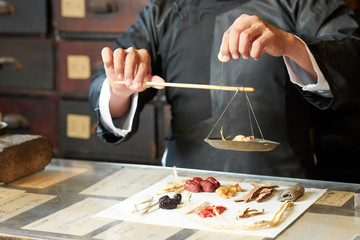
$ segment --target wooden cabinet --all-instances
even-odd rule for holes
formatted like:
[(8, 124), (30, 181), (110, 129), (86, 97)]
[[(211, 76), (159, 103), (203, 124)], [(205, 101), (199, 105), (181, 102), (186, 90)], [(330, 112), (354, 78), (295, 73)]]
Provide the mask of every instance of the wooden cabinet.
[(8, 95), (2, 94), (0, 97), (0, 111), (1, 111), (3, 120), (8, 123), (8, 133), (15, 134), (28, 134), (41, 135), (47, 137), (51, 142), (53, 146), (55, 155), (59, 154), (58, 122), (58, 105), (56, 97), (52, 95), (47, 96), (41, 95), (37, 96), (31, 95), (26, 96), (24, 95), (16, 95), (16, 96), (9, 94)]
[(0, 8), (0, 112), (3, 120), (10, 124), (9, 133), (25, 133), (42, 135), (50, 139), (54, 148), (54, 157), (74, 158), (121, 162), (159, 164), (165, 145), (165, 132), (168, 126), (164, 116), (168, 118), (160, 97), (146, 106), (141, 114), (140, 125), (137, 133), (126, 142), (116, 146), (112, 146), (104, 143), (95, 135), (96, 119), (88, 101), (88, 94), (91, 76), (96, 73), (102, 64), (101, 55), (101, 49), (106, 46), (113, 48), (116, 37), (124, 32), (135, 23), (139, 11), (148, 4), (149, 0), (9, 0), (1, 1)]
[(53, 23), (55, 38), (56, 86), (60, 102), (59, 113), (59, 123), (60, 153), (61, 157), (138, 163), (159, 164), (161, 155), (159, 154), (157, 108), (156, 102), (146, 105), (141, 115), (141, 122), (138, 132), (126, 142), (116, 146), (105, 144), (96, 135), (96, 119), (88, 101), (88, 95), (91, 76), (96, 73), (102, 64), (101, 53), (102, 48), (106, 46), (112, 48), (117, 35), (126, 31), (128, 27), (135, 23), (139, 10), (147, 4), (149, 0), (52, 0), (52, 7), (54, 16)]
[(5, 1), (1, 1), (0, 10), (0, 33), (5, 34), (46, 34), (48, 27), (48, 21), (47, 0), (7, 0)]
[(77, 33), (82, 32), (105, 33), (125, 32), (127, 28), (135, 23), (139, 10), (148, 4), (149, 0), (73, 0), (52, 0), (52, 4), (54, 15), (54, 23), (56, 28), (61, 32), (70, 32)]
[(90, 77), (97, 72), (99, 67), (102, 65), (101, 54), (101, 49), (106, 46), (112, 47), (114, 43), (111, 41), (74, 41), (62, 40), (57, 42), (56, 59), (57, 73), (56, 78), (59, 90), (63, 96), (80, 96), (87, 98), (90, 82)]
[(54, 90), (54, 79), (53, 75), (54, 71), (53, 62), (53, 47), (50, 39), (36, 38), (31, 36), (25, 37), (9, 36), (11, 37), (4, 37), (0, 38), (0, 89), (9, 89), (16, 90), (20, 89), (33, 90)]
[(59, 151), (58, 122), (58, 101), (54, 79), (53, 42), (52, 38), (49, 34), (49, 21), (48, 2), (45, 0), (9, 0), (5, 1), (1, 1), (0, 10), (0, 111), (2, 120), (8, 123), (8, 133), (41, 135), (46, 137), (52, 142), (55, 157)]
[(141, 114), (140, 121), (140, 125), (137, 133), (130, 139), (126, 142), (118, 145), (112, 145), (104, 143), (96, 134), (96, 129), (97, 123), (94, 114), (87, 101), (80, 101), (62, 100), (60, 103), (60, 134), (62, 154), (64, 157), (85, 159), (108, 160), (120, 162), (130, 162), (154, 164), (158, 163), (157, 159), (156, 126), (155, 104), (150, 104), (146, 105)]

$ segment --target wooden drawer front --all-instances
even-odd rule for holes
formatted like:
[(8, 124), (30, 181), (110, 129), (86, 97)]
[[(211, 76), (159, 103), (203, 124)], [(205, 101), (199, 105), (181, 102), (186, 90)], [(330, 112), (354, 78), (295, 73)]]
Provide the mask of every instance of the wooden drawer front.
[(3, 121), (7, 122), (9, 126), (8, 133), (15, 134), (28, 134), (41, 135), (46, 137), (50, 140), (56, 151), (57, 151), (59, 145), (58, 130), (58, 105), (57, 100), (49, 98), (21, 97), (2, 97), (0, 99), (0, 112), (1, 112)]
[(15, 34), (43, 34), (47, 32), (47, 13), (46, 0), (3, 0), (0, 9), (0, 33)]
[(98, 160), (109, 160), (121, 162), (154, 163), (156, 156), (156, 149), (155, 106), (149, 103), (143, 110), (141, 114), (140, 126), (137, 133), (125, 143), (117, 145), (110, 145), (103, 142), (96, 135), (96, 119), (87, 101), (73, 101), (65, 100), (60, 102), (60, 133), (62, 156), (69, 158), (89, 159)]
[(52, 48), (51, 41), (46, 39), (22, 38), (0, 38), (0, 88), (28, 89), (39, 90), (51, 90), (54, 88)]
[(90, 80), (91, 75), (95, 74), (102, 63), (101, 54), (101, 49), (106, 46), (112, 48), (115, 43), (111, 41), (107, 42), (73, 41), (62, 41), (58, 43), (57, 57), (58, 77), (59, 88), (62, 93), (79, 95), (77, 94), (87, 95), (89, 90)]
[(148, 4), (149, 0), (52, 0), (54, 10), (55, 26), (57, 28), (61, 31), (70, 32), (91, 32), (106, 33), (125, 32), (127, 28), (135, 23), (137, 15), (141, 8)]

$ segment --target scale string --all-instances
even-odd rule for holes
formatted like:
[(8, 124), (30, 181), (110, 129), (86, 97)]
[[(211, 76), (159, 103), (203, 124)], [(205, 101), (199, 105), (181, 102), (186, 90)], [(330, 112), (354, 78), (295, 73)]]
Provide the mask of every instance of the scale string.
[[(248, 99), (246, 99), (246, 103), (248, 112), (250, 125), (252, 136), (254, 136), (254, 134), (251, 115), (250, 109), (250, 105)], [(247, 97), (246, 95), (243, 96)]]
[[(253, 116), (262, 138), (264, 140), (263, 134), (259, 124), (258, 122), (254, 111), (249, 98), (246, 92), (244, 92), (245, 94), (248, 112), (250, 125), (252, 136), (254, 136), (254, 132), (251, 117), (251, 112)], [(207, 139), (209, 138), (212, 133), (223, 116), (232, 102), (239, 91), (237, 90), (234, 94), (216, 122), (212, 128), (210, 132), (207, 137)], [(220, 81), (220, 85), (222, 84), (223, 80), (223, 75), (224, 63), (222, 62), (221, 72)]]
[(207, 139), (209, 138), (211, 134), (214, 130), (220, 120), (228, 108), (235, 97), (239, 91), (236, 91), (229, 102), (220, 116), (211, 130), (207, 137)]
[[(256, 123), (262, 138), (264, 141), (264, 137), (262, 131), (258, 122), (254, 111), (249, 98), (247, 94), (246, 93), (245, 91), (245, 97), (246, 95), (247, 102), (250, 107), (252, 113), (254, 117), (254, 119)], [(249, 114), (250, 116), (250, 113)], [(251, 120), (250, 121), (251, 123)], [(252, 127), (251, 128), (252, 130)]]
[(223, 74), (224, 66), (224, 62), (221, 62), (222, 66), (221, 64), (221, 72), (220, 81), (220, 85), (222, 85), (223, 81)]

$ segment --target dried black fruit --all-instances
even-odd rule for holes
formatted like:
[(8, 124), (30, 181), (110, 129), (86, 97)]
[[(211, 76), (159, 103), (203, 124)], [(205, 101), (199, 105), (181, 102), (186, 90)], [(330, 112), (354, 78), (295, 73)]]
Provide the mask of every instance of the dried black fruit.
[(180, 203), (182, 198), (181, 195), (182, 194), (176, 194), (172, 197), (174, 198), (171, 198), (167, 195), (163, 196), (160, 198), (159, 199), (159, 207), (163, 209), (175, 209), (179, 203)]
[(175, 209), (177, 206), (178, 205), (176, 200), (168, 198), (167, 199), (163, 199), (163, 200), (159, 202), (159, 207), (163, 209)]
[(169, 199), (171, 198), (167, 195), (165, 195), (159, 198), (159, 203), (165, 199)]
[(173, 198), (174, 199), (177, 201), (177, 204), (180, 204), (182, 199), (182, 195), (178, 193), (174, 195)]

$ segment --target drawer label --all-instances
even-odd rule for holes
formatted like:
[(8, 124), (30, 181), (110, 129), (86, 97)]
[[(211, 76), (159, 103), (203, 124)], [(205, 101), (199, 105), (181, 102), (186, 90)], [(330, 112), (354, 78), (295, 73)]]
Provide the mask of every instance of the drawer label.
[(67, 58), (67, 75), (68, 79), (89, 79), (91, 76), (91, 64), (90, 57), (86, 55), (68, 55)]
[(67, 71), (68, 79), (89, 79), (91, 75), (90, 57), (85, 55), (68, 55), (67, 58)]
[(62, 17), (75, 18), (85, 18), (86, 12), (86, 5), (85, 0), (61, 0), (61, 15)]
[(88, 139), (90, 138), (90, 116), (87, 115), (69, 114), (67, 116), (67, 137), (71, 138)]
[(333, 206), (337, 207), (341, 207), (342, 206), (354, 196), (354, 194), (353, 192), (349, 192), (328, 190), (322, 197), (315, 202), (315, 204), (322, 205)]

